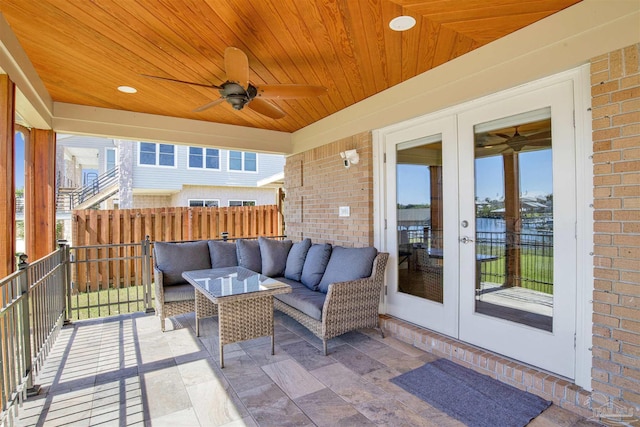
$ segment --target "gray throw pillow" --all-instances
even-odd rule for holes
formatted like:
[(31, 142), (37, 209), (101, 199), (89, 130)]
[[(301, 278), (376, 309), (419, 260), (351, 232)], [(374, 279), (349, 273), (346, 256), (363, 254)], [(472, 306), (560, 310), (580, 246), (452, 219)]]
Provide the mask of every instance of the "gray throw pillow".
[(297, 281), (301, 281), (302, 272), (307, 253), (312, 243), (310, 239), (306, 238), (299, 242), (294, 243), (289, 252), (286, 262), (286, 266), (284, 274), (285, 278)]
[(236, 241), (237, 257), (239, 266), (253, 271), (261, 274), (262, 266), (262, 262), (258, 240), (240, 239)]
[(324, 273), (331, 254), (331, 244), (314, 244), (309, 249), (304, 264), (301, 276), (301, 282), (310, 289), (316, 291)]
[(279, 277), (283, 275), (285, 270), (288, 255), (293, 243), (291, 240), (279, 240), (262, 237), (259, 237), (258, 241), (260, 249), (262, 274), (271, 277)]
[(211, 261), (211, 268), (218, 268), (233, 267), (238, 265), (236, 242), (227, 242), (210, 240), (208, 243)]
[(159, 270), (163, 271), (163, 285), (169, 285), (182, 284), (186, 282), (182, 277), (182, 273), (185, 271), (207, 269), (211, 268), (211, 264), (208, 246), (206, 241), (197, 241), (199, 242), (178, 243), (154, 242), (155, 263)]
[(355, 280), (371, 276), (373, 262), (377, 254), (377, 249), (373, 247), (359, 248), (348, 248), (337, 246), (332, 249), (331, 256), (323, 276), (319, 284), (319, 291), (324, 293), (328, 292), (329, 285), (333, 283)]

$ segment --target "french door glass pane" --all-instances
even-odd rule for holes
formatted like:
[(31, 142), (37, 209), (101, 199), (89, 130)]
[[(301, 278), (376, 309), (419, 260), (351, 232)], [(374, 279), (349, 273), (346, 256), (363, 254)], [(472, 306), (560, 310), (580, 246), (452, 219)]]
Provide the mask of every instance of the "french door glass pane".
[(476, 312), (523, 324), (543, 330), (552, 331), (554, 301), (553, 264), (553, 208), (551, 119), (550, 109), (546, 108), (478, 125), (474, 128), (475, 138), (476, 269)]
[(398, 246), (398, 291), (443, 304), (443, 267), (444, 263), (443, 248), (442, 165), (442, 135), (436, 135), (429, 138), (404, 143), (397, 146), (397, 189), (396, 193)]

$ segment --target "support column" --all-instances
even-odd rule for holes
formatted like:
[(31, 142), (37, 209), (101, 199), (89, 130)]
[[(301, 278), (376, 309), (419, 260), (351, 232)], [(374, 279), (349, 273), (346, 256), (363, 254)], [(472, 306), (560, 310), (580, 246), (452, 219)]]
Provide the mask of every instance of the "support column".
[(0, 227), (1, 231), (0, 236), (0, 278), (4, 277), (15, 271), (16, 264), (15, 257), (15, 177), (14, 159), (15, 155), (14, 130), (15, 104), (15, 85), (6, 74), (1, 74), (0, 79)]
[(25, 195), (26, 204), (25, 209), (25, 234), (26, 252), (31, 262), (43, 257), (52, 252), (56, 249), (55, 192), (55, 164), (56, 154), (55, 135), (52, 130), (32, 129), (25, 148), (26, 166)]
[(505, 276), (505, 287), (520, 286), (521, 269), (520, 246), (521, 220), (519, 188), (519, 164), (517, 152), (503, 154), (505, 193), (505, 219), (506, 227)]

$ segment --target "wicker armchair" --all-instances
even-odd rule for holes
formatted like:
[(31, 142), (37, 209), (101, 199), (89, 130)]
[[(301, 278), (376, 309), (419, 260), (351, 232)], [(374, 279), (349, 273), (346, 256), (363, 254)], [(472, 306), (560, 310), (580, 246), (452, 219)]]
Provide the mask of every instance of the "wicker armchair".
[[(209, 268), (211, 267), (207, 242), (176, 243), (155, 242), (153, 261), (156, 312), (160, 318), (162, 331), (165, 332), (165, 319), (174, 316), (194, 312), (196, 307), (196, 297), (194, 287), (183, 280), (181, 276), (182, 271), (187, 270)], [(207, 310), (202, 310), (209, 316), (217, 315), (217, 304), (200, 302), (207, 305)]]
[(384, 338), (383, 330), (379, 328), (379, 304), (384, 281), (384, 273), (389, 254), (380, 252), (374, 260), (371, 277), (351, 281), (330, 284), (322, 310), (322, 321), (317, 320), (279, 300), (274, 297), (274, 307), (298, 321), (315, 335), (323, 341), (323, 351), (327, 356), (327, 340), (351, 331), (363, 328), (377, 328)]

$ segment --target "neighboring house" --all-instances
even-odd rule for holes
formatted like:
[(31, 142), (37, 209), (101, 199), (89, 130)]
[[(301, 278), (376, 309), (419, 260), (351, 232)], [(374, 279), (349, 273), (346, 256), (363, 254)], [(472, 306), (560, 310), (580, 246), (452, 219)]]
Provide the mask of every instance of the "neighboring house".
[(171, 206), (237, 206), (278, 204), (278, 189), (282, 187), (282, 176), (285, 159), (280, 155), (228, 150), (209, 147), (196, 147), (152, 142), (120, 140), (83, 136), (59, 135), (57, 143), (57, 170), (58, 212), (67, 212), (73, 209), (84, 209), (99, 205), (101, 209), (166, 207)]

